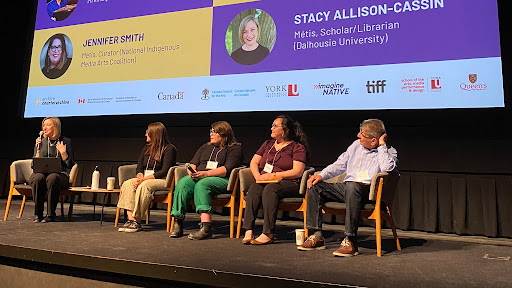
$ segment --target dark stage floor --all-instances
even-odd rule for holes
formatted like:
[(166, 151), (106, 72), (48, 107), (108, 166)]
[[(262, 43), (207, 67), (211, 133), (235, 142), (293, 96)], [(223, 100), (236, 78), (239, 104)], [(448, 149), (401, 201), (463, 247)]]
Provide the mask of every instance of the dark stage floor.
[[(301, 228), (302, 221), (278, 221), (277, 244), (257, 247), (241, 245), (240, 239), (229, 239), (229, 217), (214, 215), (214, 240), (193, 241), (186, 238), (170, 239), (165, 231), (165, 211), (152, 211), (152, 221), (139, 233), (119, 233), (114, 226), (115, 207), (106, 207), (103, 226), (97, 221), (92, 221), (93, 205), (75, 204), (74, 222), (60, 222), (41, 224), (33, 224), (33, 203), (28, 201), (22, 219), (16, 219), (21, 201), (16, 199), (12, 205), (8, 221), (0, 221), (0, 259), (18, 259), (43, 263), (50, 263), (59, 267), (70, 267), (114, 275), (127, 274), (162, 281), (173, 281), (219, 287), (254, 287), (264, 285), (272, 287), (332, 287), (336, 286), (401, 287), (510, 287), (512, 280), (512, 261), (506, 259), (512, 255), (512, 239), (491, 239), (483, 237), (466, 237), (416, 232), (398, 231), (403, 251), (397, 251), (389, 230), (383, 231), (383, 254), (381, 258), (376, 257), (374, 230), (368, 226), (360, 229), (360, 255), (352, 258), (336, 258), (331, 254), (340, 244), (343, 226), (337, 225), (325, 225), (327, 240), (327, 250), (305, 252), (295, 249), (294, 228)], [(186, 233), (197, 230), (198, 215), (190, 214), (185, 223)], [(3, 216), (6, 199), (1, 199), (0, 211)], [(79, 276), (94, 278), (94, 272), (86, 276)], [(97, 213), (102, 209), (96, 206)]]

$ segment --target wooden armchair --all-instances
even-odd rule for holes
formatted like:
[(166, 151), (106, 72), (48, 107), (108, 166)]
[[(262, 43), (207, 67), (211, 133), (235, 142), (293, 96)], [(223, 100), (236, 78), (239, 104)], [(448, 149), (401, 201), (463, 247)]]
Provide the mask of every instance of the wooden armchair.
[[(237, 233), (236, 237), (239, 238), (242, 224), (243, 210), (246, 206), (245, 195), (252, 184), (256, 182), (254, 177), (251, 172), (250, 168), (245, 168), (240, 171), (239, 175), (240, 187), (240, 201), (238, 218), (237, 229)], [(295, 197), (293, 198), (286, 198), (282, 199), (279, 206), (279, 210), (286, 211), (301, 211), (305, 214), (305, 207), (303, 203), (303, 197)], [(307, 180), (312, 173), (314, 172), (314, 168), (306, 167), (301, 178), (300, 189), (299, 191), (300, 195), (305, 195), (307, 188)], [(306, 221), (304, 217), (304, 223)]]
[[(6, 210), (4, 216), (4, 221), (6, 221), (8, 217), (10, 207), (13, 195), (22, 195), (23, 197), (18, 218), (22, 217), (27, 196), (32, 197), (32, 189), (30, 185), (28, 185), (28, 180), (33, 171), (31, 167), (32, 159), (25, 159), (23, 160), (18, 160), (13, 162), (10, 167), (10, 186), (8, 198), (6, 206)], [(79, 164), (75, 163), (70, 172), (69, 177), (69, 187), (74, 187), (78, 172), (78, 165)], [(64, 217), (64, 211), (63, 204), (64, 200), (63, 196), (69, 194), (68, 188), (61, 191), (60, 203), (61, 201), (61, 217)]]
[[(401, 250), (399, 239), (396, 232), (396, 228), (391, 213), (392, 205), (399, 181), (400, 175), (398, 171), (394, 169), (394, 171), (375, 174), (372, 179), (370, 189), (369, 199), (372, 203), (365, 204), (361, 212), (361, 217), (375, 220), (377, 251), (377, 256), (381, 258), (381, 228), (382, 220), (387, 220), (390, 224), (396, 244), (397, 250)], [(323, 207), (323, 212), (325, 213), (337, 215), (346, 215), (346, 207), (345, 203), (335, 202), (326, 202)], [(334, 183), (342, 182), (346, 174), (345, 174), (325, 180), (325, 182)], [(307, 207), (307, 197), (304, 198), (304, 208)], [(308, 231), (305, 224), (303, 229), (306, 229), (306, 237)], [(304, 210), (304, 218), (306, 218), (305, 209)]]
[[(172, 166), (168, 171), (166, 178), (165, 190), (155, 191), (152, 202), (161, 203), (167, 203), (167, 224), (166, 231), (169, 232), (170, 228), (171, 219), (170, 215), (172, 204), (172, 197), (175, 185), (174, 176), (175, 178), (175, 171), (179, 166)], [(120, 188), (125, 181), (136, 177), (136, 170), (137, 164), (132, 164), (128, 165), (123, 165), (118, 168), (118, 174), (119, 186)], [(116, 212), (115, 227), (117, 227), (119, 219), (120, 209), (122, 209), (118, 207)], [(149, 224), (150, 208), (148, 207), (146, 218), (146, 224)], [(121, 191), (119, 197), (121, 197)]]

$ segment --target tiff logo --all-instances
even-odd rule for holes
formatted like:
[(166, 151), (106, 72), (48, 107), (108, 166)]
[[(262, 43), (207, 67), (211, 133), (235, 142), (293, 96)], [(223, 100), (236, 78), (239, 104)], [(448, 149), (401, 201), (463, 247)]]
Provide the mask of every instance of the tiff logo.
[(384, 88), (386, 85), (386, 80), (379, 80), (375, 81), (375, 80), (370, 81), (367, 81), (366, 88), (367, 86), (367, 93), (371, 94), (376, 93), (385, 93)]

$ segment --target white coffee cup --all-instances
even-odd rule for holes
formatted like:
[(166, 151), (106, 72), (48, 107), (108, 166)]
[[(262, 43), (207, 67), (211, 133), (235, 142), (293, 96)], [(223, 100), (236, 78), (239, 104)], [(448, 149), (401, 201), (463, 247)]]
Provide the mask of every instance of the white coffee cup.
[(295, 230), (296, 236), (296, 245), (298, 246), (303, 244), (305, 239), (305, 229), (297, 229)]
[(108, 177), (107, 180), (107, 190), (112, 190), (114, 189), (115, 181), (115, 177)]

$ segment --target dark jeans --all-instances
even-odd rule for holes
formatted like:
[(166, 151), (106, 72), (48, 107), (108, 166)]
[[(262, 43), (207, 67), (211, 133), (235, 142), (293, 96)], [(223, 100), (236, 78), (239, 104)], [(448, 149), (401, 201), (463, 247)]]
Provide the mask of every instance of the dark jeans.
[(243, 228), (247, 230), (253, 230), (258, 211), (261, 203), (263, 207), (264, 217), (263, 233), (272, 234), (274, 230), (278, 211), (281, 198), (282, 199), (288, 197), (300, 197), (299, 190), (299, 186), (296, 182), (289, 180), (283, 180), (279, 183), (263, 184), (254, 183), (250, 186), (246, 196), (245, 195), (246, 207), (244, 217)]
[(370, 186), (356, 182), (330, 183), (320, 181), (308, 190), (307, 198), (306, 227), (308, 229), (321, 230), (323, 217), (322, 210), (324, 203), (329, 202), (344, 202), (346, 205), (345, 232), (345, 236), (357, 236), (360, 214), (362, 208), (365, 203), (368, 202)]
[(48, 202), (47, 208), (48, 208), (47, 214), (51, 217), (55, 217), (56, 215), (55, 211), (59, 200), (60, 191), (63, 189), (67, 189), (69, 185), (69, 179), (68, 175), (61, 173), (54, 173), (47, 175), (40, 173), (33, 173), (29, 178), (29, 185), (32, 187), (33, 197), (35, 204), (35, 215), (41, 220), (44, 216), (44, 203), (47, 196)]

